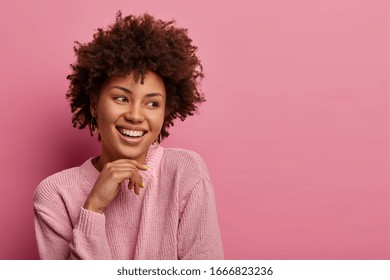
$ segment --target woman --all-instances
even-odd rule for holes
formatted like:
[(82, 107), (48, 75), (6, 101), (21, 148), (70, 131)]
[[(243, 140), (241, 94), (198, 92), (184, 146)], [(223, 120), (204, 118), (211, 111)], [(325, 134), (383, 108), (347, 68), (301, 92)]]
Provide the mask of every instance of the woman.
[(173, 21), (169, 22), (158, 20), (147, 14), (139, 17), (129, 16), (123, 18), (119, 11), (115, 23), (104, 30), (99, 28), (90, 44), (77, 44), (75, 51), (78, 60), (72, 66), (72, 72), (68, 77), (70, 84), (67, 96), (71, 104), (74, 126), (80, 128), (89, 127), (92, 135), (97, 135), (101, 148), (100, 155), (89, 159), (81, 165), (55, 174), (42, 181), (35, 192), (34, 201), (36, 235), (40, 257), (44, 259), (223, 259), (223, 251), (217, 219), (213, 191), (206, 166), (199, 155), (188, 150), (159, 147), (159, 143), (170, 134), (166, 131), (177, 117), (183, 120), (195, 111), (199, 103), (205, 101), (198, 88), (198, 82), (203, 76), (201, 64), (195, 53), (196, 49), (185, 29), (175, 27)]

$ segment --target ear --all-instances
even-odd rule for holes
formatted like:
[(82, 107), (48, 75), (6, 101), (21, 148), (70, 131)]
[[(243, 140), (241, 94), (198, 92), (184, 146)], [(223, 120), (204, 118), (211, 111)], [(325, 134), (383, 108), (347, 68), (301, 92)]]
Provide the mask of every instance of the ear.
[(98, 102), (97, 97), (93, 96), (91, 96), (90, 99), (90, 111), (92, 116), (96, 117), (97, 115), (97, 104)]

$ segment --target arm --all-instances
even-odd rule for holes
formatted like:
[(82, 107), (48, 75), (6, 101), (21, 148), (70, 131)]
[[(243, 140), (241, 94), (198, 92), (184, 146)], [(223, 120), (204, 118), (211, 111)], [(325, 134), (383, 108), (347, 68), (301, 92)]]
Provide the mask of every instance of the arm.
[(79, 216), (73, 228), (73, 226), (65, 204), (59, 194), (47, 184), (42, 183), (37, 189), (34, 199), (34, 208), (35, 230), (40, 259), (112, 259), (111, 253), (105, 230), (105, 215), (86, 210), (81, 207)]
[(203, 178), (191, 191), (186, 202), (185, 202), (179, 223), (178, 236), (178, 259), (223, 259), (224, 257), (223, 248), (218, 223), (213, 189), (209, 180)]
[[(137, 169), (145, 170), (147, 168), (133, 160), (123, 159), (118, 160), (105, 164), (102, 171), (96, 181), (83, 206), (78, 200), (82, 199), (76, 188), (61, 189), (65, 193), (60, 193), (61, 188), (57, 187), (57, 182), (63, 181), (62, 177), (52, 177), (45, 180), (39, 185), (35, 193), (34, 201), (35, 219), (35, 228), (40, 258), (43, 259), (113, 259), (106, 231), (106, 219), (104, 213), (105, 209), (116, 196), (123, 180), (130, 177), (129, 187), (134, 189), (135, 193), (139, 193), (142, 178)], [(79, 181), (73, 181), (69, 184), (77, 185)]]

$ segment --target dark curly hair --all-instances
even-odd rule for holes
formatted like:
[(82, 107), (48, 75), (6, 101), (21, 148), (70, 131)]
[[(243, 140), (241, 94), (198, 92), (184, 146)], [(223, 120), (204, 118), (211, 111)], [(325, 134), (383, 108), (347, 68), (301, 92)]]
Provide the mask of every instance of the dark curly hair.
[(195, 53), (197, 48), (187, 34), (187, 29), (175, 27), (175, 21), (165, 21), (159, 20), (146, 13), (141, 16), (130, 15), (123, 18), (120, 10), (116, 16), (116, 22), (105, 29), (99, 28), (93, 37), (92, 41), (86, 44), (82, 44), (76, 41), (74, 49), (77, 59), (76, 63), (70, 65), (73, 72), (66, 78), (71, 81), (66, 97), (70, 101), (73, 126), (81, 129), (90, 125), (92, 118), (90, 110), (90, 103), (93, 98), (98, 98), (104, 82), (112, 76), (124, 76), (133, 71), (136, 82), (140, 79), (142, 84), (147, 71), (153, 71), (163, 79), (167, 94), (166, 111), (161, 134), (162, 139), (169, 135), (167, 128), (173, 125), (173, 121), (177, 118), (184, 119), (195, 112), (199, 103), (206, 101), (198, 86), (204, 76), (201, 62)]

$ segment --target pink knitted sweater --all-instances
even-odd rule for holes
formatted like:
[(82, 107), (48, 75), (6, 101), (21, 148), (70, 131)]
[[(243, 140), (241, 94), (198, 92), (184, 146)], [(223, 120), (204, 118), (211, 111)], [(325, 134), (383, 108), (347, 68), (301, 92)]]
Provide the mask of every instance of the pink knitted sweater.
[(148, 171), (141, 171), (145, 187), (138, 196), (127, 189), (127, 179), (122, 183), (120, 192), (102, 215), (82, 208), (82, 207), (99, 174), (89, 159), (80, 166), (68, 169), (50, 176), (41, 182), (34, 195), (35, 229), (40, 259), (223, 259), (223, 251), (214, 200), (214, 194), (206, 166), (199, 155), (187, 150), (151, 146), (147, 163)]

